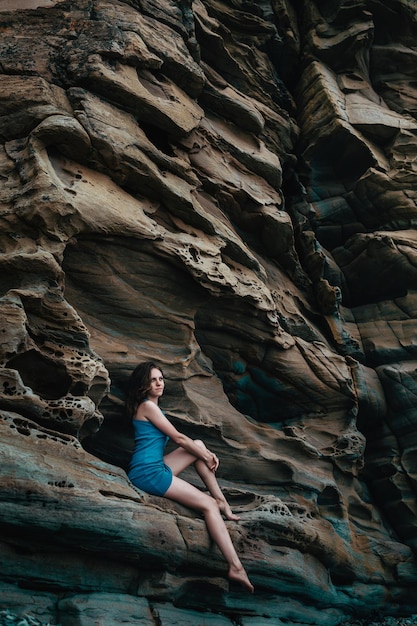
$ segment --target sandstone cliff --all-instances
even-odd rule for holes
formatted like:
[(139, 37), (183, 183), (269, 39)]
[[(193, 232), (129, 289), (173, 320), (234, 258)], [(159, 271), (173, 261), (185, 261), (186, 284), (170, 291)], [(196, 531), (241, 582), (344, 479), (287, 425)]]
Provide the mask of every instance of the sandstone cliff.
[[(353, 614), (416, 612), (417, 482), (417, 97), (416, 78), (417, 4), (412, 0), (263, 0), (259, 2), (215, 0), (4, 0), (0, 3), (1, 351), (0, 355), (1, 607), (17, 614), (29, 613), (39, 621), (72, 626), (127, 624), (199, 626), (306, 624), (335, 626)], [(188, 435), (201, 438), (222, 458), (218, 477), (241, 522), (227, 524), (257, 591), (251, 598), (227, 583), (223, 558), (210, 543), (202, 520), (186, 509), (135, 490), (125, 476), (133, 440), (122, 419), (126, 379), (138, 361), (151, 358), (161, 363), (168, 381), (163, 410)]]

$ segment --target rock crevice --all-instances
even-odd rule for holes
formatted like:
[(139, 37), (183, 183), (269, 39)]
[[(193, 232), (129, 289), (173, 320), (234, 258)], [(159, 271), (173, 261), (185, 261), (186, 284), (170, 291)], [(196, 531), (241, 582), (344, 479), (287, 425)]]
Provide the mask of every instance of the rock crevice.
[[(414, 77), (417, 12), (411, 2), (232, 2), (222, 1), (7, 0), (0, 5), (0, 353), (1, 609), (42, 623), (87, 626), (121, 623), (262, 626), (266, 623), (335, 626), (356, 615), (415, 613), (417, 367), (416, 96)], [(203, 439), (222, 460), (217, 475), (241, 523), (226, 522), (257, 591), (249, 598), (226, 581), (226, 565), (197, 514), (174, 503), (139, 492), (126, 478), (133, 438), (122, 413), (126, 381), (138, 361), (150, 358), (162, 364), (167, 382), (163, 408), (175, 425), (192, 437)], [(184, 477), (200, 486), (192, 469)]]

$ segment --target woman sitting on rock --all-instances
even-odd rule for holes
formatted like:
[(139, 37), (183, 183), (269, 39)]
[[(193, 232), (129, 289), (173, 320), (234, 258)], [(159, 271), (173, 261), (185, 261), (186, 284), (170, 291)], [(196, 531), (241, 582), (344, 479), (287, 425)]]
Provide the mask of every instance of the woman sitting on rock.
[[(150, 361), (137, 365), (130, 378), (126, 396), (126, 407), (128, 418), (132, 420), (135, 438), (135, 446), (131, 461), (128, 475), (131, 482), (138, 488), (150, 494), (166, 497), (201, 512), (204, 516), (209, 534), (218, 546), (229, 565), (228, 577), (232, 580), (240, 583), (252, 593), (254, 589), (240, 560), (237, 555), (224, 520), (222, 514), (229, 520), (239, 521), (239, 517), (234, 515), (219, 486), (215, 474), (219, 464), (217, 456), (206, 448), (202, 441), (191, 439), (177, 430), (164, 415), (158, 406), (158, 402), (164, 391), (164, 380), (162, 370)], [(192, 463), (211, 494), (211, 496), (177, 476)], [(170, 437), (179, 447), (164, 456), (164, 448)]]

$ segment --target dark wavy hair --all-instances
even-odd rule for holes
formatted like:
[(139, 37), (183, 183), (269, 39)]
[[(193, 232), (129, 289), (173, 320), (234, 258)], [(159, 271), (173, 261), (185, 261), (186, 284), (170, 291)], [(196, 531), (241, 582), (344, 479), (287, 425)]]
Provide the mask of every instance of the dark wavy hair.
[(125, 404), (126, 416), (129, 420), (133, 419), (139, 404), (145, 400), (150, 386), (151, 376), (151, 370), (155, 368), (159, 369), (163, 373), (160, 366), (151, 361), (147, 361), (138, 364), (132, 373), (128, 381), (125, 398)]

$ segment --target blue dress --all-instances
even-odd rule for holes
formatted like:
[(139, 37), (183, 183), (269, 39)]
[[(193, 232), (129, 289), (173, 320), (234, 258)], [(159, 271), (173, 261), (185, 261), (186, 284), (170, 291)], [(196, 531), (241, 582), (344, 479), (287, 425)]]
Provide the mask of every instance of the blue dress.
[(169, 438), (157, 428), (149, 421), (133, 419), (135, 447), (130, 463), (128, 474), (129, 480), (138, 488), (152, 495), (163, 496), (170, 486), (172, 481), (172, 469), (164, 463), (163, 458), (164, 449)]

